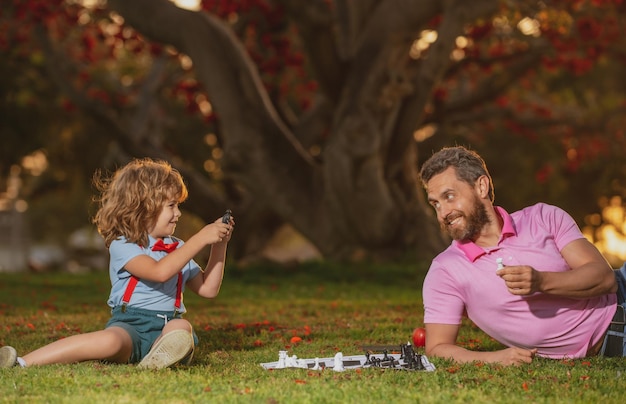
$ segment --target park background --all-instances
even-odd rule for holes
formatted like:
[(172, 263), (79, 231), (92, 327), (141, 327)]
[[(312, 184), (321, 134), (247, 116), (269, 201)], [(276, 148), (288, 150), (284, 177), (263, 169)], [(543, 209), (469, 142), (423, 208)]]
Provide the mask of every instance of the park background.
[[(220, 297), (209, 303), (185, 296), (203, 346), (190, 369), (143, 373), (132, 367), (105, 367), (98, 363), (4, 371), (0, 381), (0, 402), (207, 402), (362, 402), (379, 400), (435, 402), (622, 402), (624, 359), (595, 358), (575, 361), (535, 361), (529, 366), (510, 368), (438, 361), (435, 374), (380, 372), (265, 372), (257, 363), (275, 361), (277, 351), (286, 348), (302, 357), (360, 354), (360, 344), (402, 344), (423, 320), (420, 286), (431, 258), (448, 244), (426, 202), (417, 174), (421, 163), (442, 146), (463, 145), (479, 152), (486, 160), (495, 184), (496, 204), (512, 211), (540, 201), (564, 207), (616, 268), (626, 261), (625, 213), (626, 3), (621, 0), (310, 0), (210, 0), (194, 1), (140, 0), (6, 0), (0, 9), (0, 344), (14, 344), (21, 353), (63, 336), (100, 329), (107, 318), (107, 251), (90, 221), (94, 213), (92, 176), (98, 171), (112, 172), (136, 156), (167, 160), (183, 173), (190, 190), (176, 234), (183, 239), (232, 208), (238, 225), (228, 250), (229, 263)], [(499, 345), (467, 322), (459, 340), (471, 349), (497, 349)]]
[(569, 212), (615, 267), (626, 260), (624, 211), (626, 84), (624, 79), (626, 6), (622, 0), (530, 1), (325, 1), (263, 0), (229, 1), (12, 0), (3, 3), (0, 20), (1, 88), (0, 209), (1, 271), (64, 269), (77, 271), (106, 266), (102, 243), (90, 222), (94, 211), (92, 177), (96, 171), (111, 172), (135, 156), (169, 160), (186, 178), (190, 194), (178, 235), (183, 237), (232, 208), (239, 226), (229, 249), (229, 257), (242, 263), (268, 259), (291, 262), (315, 259), (350, 261), (369, 260), (430, 259), (447, 244), (427, 204), (416, 174), (422, 161), (443, 146), (464, 145), (483, 154), (493, 177), (497, 204), (511, 211), (539, 201), (559, 205)]

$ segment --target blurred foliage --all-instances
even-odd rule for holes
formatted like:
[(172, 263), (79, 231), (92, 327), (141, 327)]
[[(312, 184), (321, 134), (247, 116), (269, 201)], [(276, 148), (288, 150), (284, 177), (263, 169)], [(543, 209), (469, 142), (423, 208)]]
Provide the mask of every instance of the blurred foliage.
[[(619, 1), (578, 1), (570, 2), (505, 2), (497, 19), (479, 22), (467, 30), (472, 44), (464, 50), (466, 58), (460, 73), (447, 75), (433, 96), (433, 108), (474, 87), (479, 79), (487, 80), (508, 63), (486, 63), (487, 57), (504, 60), (528, 41), (513, 26), (527, 15), (536, 18), (545, 38), (554, 43), (534, 69), (528, 70), (498, 96), (467, 108), (466, 112), (483, 117), (469, 121), (438, 120), (435, 135), (418, 144), (420, 159), (444, 145), (463, 144), (478, 150), (488, 163), (496, 187), (496, 202), (511, 211), (539, 200), (564, 207), (582, 224), (586, 215), (597, 211), (601, 196), (617, 195), (625, 197), (624, 181), (626, 177), (624, 121), (625, 94), (623, 40), (618, 27), (626, 7)], [(49, 168), (37, 176), (24, 172), (23, 196), (28, 200), (33, 237), (38, 240), (62, 238), (71, 231), (87, 224), (92, 211), (90, 178), (98, 168), (113, 169), (124, 155), (109, 130), (70, 102), (52, 75), (41, 50), (33, 46), (32, 27), (54, 13), (59, 24), (49, 24), (50, 33), (78, 64), (72, 79), (90, 95), (114, 108), (120, 120), (126, 120), (140, 108), (137, 99), (151, 72), (162, 76), (152, 94), (159, 100), (152, 105), (151, 114), (158, 117), (153, 133), (156, 142), (207, 175), (211, 181), (220, 182), (220, 134), (213, 122), (220, 118), (202, 109), (203, 102), (210, 98), (195, 79), (185, 55), (148, 41), (128, 27), (119, 28), (118, 19), (103, 8), (83, 9), (79, 1), (12, 1), (0, 20), (4, 30), (0, 40), (0, 110), (4, 111), (0, 126), (0, 191), (4, 186), (10, 167), (36, 151), (44, 151)], [(285, 119), (307, 112), (318, 84), (311, 77), (294, 25), (288, 21), (279, 5), (261, 0), (244, 2), (202, 1), (202, 8), (228, 21), (258, 66), (264, 84)]]

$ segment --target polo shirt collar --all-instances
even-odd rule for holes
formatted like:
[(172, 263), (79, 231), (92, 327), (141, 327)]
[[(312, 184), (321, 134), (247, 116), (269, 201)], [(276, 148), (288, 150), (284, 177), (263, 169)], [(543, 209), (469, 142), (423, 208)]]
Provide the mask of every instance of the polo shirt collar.
[[(470, 261), (474, 262), (478, 258), (487, 252), (481, 247), (477, 245), (471, 240), (467, 240), (461, 241), (455, 240), (455, 244), (465, 255)], [(510, 215), (502, 208), (498, 206), (494, 206), (496, 211), (503, 219), (503, 225), (500, 238), (498, 244), (507, 237), (515, 236), (517, 235)]]

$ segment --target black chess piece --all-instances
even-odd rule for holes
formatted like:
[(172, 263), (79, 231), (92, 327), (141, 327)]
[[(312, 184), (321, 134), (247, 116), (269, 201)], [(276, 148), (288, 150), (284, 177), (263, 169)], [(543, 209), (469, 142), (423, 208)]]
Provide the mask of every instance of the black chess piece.
[(416, 366), (415, 367), (416, 370), (424, 370), (425, 368), (422, 362), (422, 355), (418, 354), (416, 354), (415, 357)]
[(406, 360), (404, 361), (408, 361), (414, 356), (414, 352), (411, 344), (407, 344), (402, 346), (402, 357)]
[(383, 351), (384, 355), (382, 359), (382, 361), (388, 361), (391, 359), (388, 357), (388, 353), (387, 350), (385, 350)]
[(222, 223), (224, 223), (228, 224), (230, 222), (231, 214), (232, 216), (232, 211), (229, 209), (228, 208), (222, 218)]

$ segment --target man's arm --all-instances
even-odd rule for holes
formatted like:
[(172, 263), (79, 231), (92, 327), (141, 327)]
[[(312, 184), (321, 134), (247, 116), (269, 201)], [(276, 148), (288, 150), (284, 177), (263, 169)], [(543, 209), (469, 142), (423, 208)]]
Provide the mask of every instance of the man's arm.
[(432, 357), (439, 357), (451, 359), (457, 362), (462, 363), (477, 361), (488, 363), (499, 363), (505, 365), (518, 365), (524, 363), (530, 363), (534, 357), (537, 350), (533, 349), (529, 350), (515, 347), (497, 351), (483, 352), (471, 351), (456, 345), (456, 341), (460, 325), (439, 324), (433, 323), (425, 324), (426, 334), (426, 355)]
[(528, 295), (536, 292), (573, 298), (588, 298), (617, 292), (617, 286), (614, 273), (607, 261), (592, 243), (583, 238), (571, 242), (562, 249), (561, 254), (572, 270), (563, 272), (544, 272), (528, 266), (509, 266), (497, 271), (498, 275), (502, 277), (511, 293), (517, 295)]

